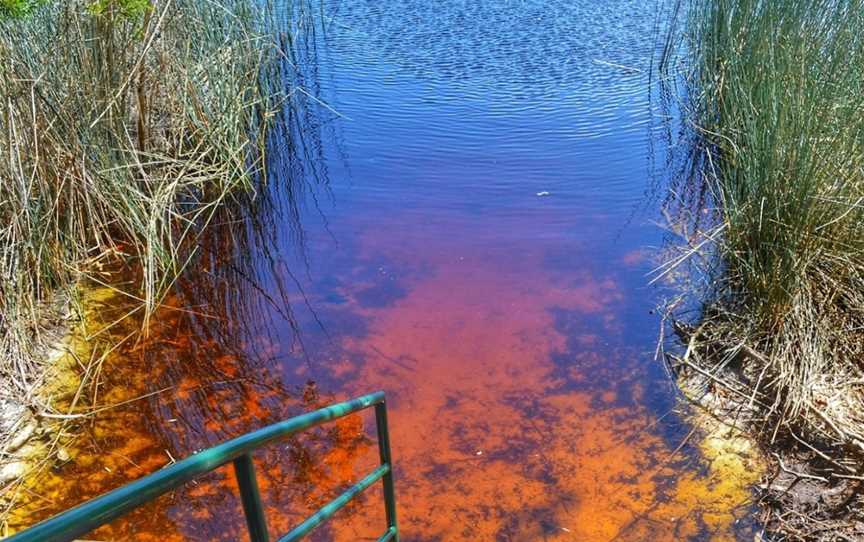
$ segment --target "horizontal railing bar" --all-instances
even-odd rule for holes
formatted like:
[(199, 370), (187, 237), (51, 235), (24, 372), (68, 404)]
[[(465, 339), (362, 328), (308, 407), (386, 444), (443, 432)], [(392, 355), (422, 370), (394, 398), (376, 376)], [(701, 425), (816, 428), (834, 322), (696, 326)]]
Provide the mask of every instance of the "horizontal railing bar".
[(390, 527), (387, 532), (378, 539), (378, 542), (388, 542), (394, 539), (397, 533), (397, 527)]
[(336, 513), (355, 497), (377, 481), (390, 471), (390, 464), (381, 465), (381, 466), (329, 503), (320, 509), (313, 515), (308, 518), (286, 535), (279, 539), (278, 542), (294, 542), (300, 539)]
[(176, 488), (231, 461), (244, 454), (273, 441), (345, 416), (382, 402), (385, 394), (381, 391), (327, 407), (277, 423), (241, 436), (186, 458), (151, 474), (53, 517), (9, 538), (4, 542), (68, 542), (109, 522), (171, 490)]

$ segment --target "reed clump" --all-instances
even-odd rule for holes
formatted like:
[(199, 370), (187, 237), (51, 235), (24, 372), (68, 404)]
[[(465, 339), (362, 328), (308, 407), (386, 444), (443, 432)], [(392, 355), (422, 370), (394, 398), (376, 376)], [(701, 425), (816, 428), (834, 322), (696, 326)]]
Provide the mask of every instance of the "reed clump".
[(119, 265), (136, 269), (136, 283), (123, 291), (140, 302), (138, 309), (149, 315), (194, 253), (194, 241), (225, 202), (252, 198), (267, 180), (264, 153), (269, 118), (286, 97), (283, 45), (288, 35), (269, 2), (250, 0), (0, 0), (0, 367), (2, 400), (28, 404), (39, 386), (47, 334), (66, 313), (74, 312), (77, 286), (86, 280), (109, 282), (102, 270)]
[(668, 56), (683, 55), (686, 84), (685, 117), (697, 129), (700, 148), (696, 180), (706, 189), (714, 227), (706, 235), (717, 242), (711, 273), (712, 282), (696, 343), (715, 347), (716, 367), (739, 363), (753, 393), (750, 404), (761, 401), (774, 423), (765, 425), (772, 438), (787, 427), (806, 434), (814, 441), (864, 452), (864, 3), (860, 0), (692, 0), (687, 9), (686, 41), (678, 51), (667, 51), (666, 66), (677, 64)]

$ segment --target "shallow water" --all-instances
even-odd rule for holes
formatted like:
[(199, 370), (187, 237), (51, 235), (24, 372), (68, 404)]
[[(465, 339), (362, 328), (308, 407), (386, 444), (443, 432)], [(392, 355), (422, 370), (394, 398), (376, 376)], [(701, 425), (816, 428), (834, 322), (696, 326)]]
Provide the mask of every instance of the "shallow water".
[[(247, 244), (219, 236), (204, 245), (201, 258), (166, 305), (192, 308), (159, 311), (148, 336), (106, 360), (98, 401), (108, 404), (159, 392), (82, 423), (83, 436), (69, 446), (71, 460), (31, 484), (34, 496), (15, 518), (24, 525), (227, 438), (331, 402), (383, 388), (388, 396), (400, 524), (404, 540), (753, 540), (749, 466), (702, 448), (654, 351), (660, 322), (652, 312), (660, 294), (645, 284), (662, 233), (652, 225), (653, 164), (659, 140), (648, 75), (660, 17), (655, 3), (634, 1), (380, 2), (324, 2), (325, 25), (307, 40), (301, 60), (307, 109), (283, 117), (291, 141), (274, 141), (270, 170), (293, 180), (295, 208), (284, 201), (265, 214), (266, 235)], [(262, 451), (256, 458), (272, 531), (282, 533), (371, 469), (378, 458), (371, 418), (355, 416)], [(245, 536), (232, 473), (226, 468), (155, 502), (93, 535), (100, 540), (235, 540)], [(377, 487), (313, 535), (316, 540), (375, 540), (385, 526)], [(123, 311), (122, 302), (101, 302), (104, 322)]]

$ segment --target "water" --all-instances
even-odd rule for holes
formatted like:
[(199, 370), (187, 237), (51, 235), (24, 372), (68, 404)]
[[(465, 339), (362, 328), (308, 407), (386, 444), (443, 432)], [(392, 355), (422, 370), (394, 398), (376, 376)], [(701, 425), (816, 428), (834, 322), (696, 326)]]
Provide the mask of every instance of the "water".
[[(232, 436), (329, 403), (382, 388), (388, 395), (400, 522), (404, 540), (721, 540), (754, 538), (748, 485), (753, 479), (742, 459), (719, 454), (696, 435), (654, 350), (660, 321), (653, 312), (659, 293), (646, 285), (663, 235), (656, 226), (652, 194), (658, 123), (649, 93), (651, 60), (663, 18), (654, 2), (619, 0), (391, 2), (325, 1), (323, 26), (305, 37), (301, 82), (307, 108), (286, 113), (284, 129), (293, 139), (273, 142), (270, 171), (295, 182), (293, 196), (262, 212), (263, 234), (214, 235), (166, 305), (193, 309), (159, 311), (148, 337), (107, 358), (99, 388), (100, 403), (114, 403), (157, 392), (80, 424), (84, 435), (70, 446), (71, 460), (31, 485), (37, 495), (17, 518), (28, 523)], [(373, 422), (356, 416), (263, 451), (256, 456), (271, 529), (281, 534), (374, 467), (377, 457)], [(118, 540), (234, 540), (245, 536), (233, 475), (224, 468), (97, 532), (94, 538)], [(377, 487), (312, 536), (316, 540), (375, 540), (385, 525)], [(106, 322), (124, 309), (116, 298), (99, 307)]]

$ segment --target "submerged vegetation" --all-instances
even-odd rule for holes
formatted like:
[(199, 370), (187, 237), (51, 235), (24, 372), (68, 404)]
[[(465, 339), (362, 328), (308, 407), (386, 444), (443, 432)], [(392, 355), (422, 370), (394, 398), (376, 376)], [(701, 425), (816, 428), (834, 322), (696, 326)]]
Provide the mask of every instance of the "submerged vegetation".
[[(0, 0), (0, 281), (0, 403), (32, 406), (37, 398), (48, 350), (68, 325), (63, 319), (80, 313), (79, 287), (87, 283), (114, 286), (116, 269), (132, 270), (133, 285), (123, 287), (122, 295), (134, 300), (145, 323), (195, 254), (196, 240), (221, 210), (250, 201), (267, 189), (266, 142), (270, 121), (290, 97), (285, 79), (291, 39), (287, 18), (304, 10), (299, 4), (285, 3), (277, 14), (269, 3), (252, 0), (87, 0), (57, 1)], [(245, 220), (220, 213), (220, 221)]]
[[(696, 129), (698, 150), (691, 159), (691, 188), (677, 191), (688, 217), (698, 217), (690, 253), (701, 252), (711, 241), (716, 248), (706, 260), (710, 282), (700, 322), (686, 333), (690, 344), (684, 362), (697, 358), (703, 374), (737, 380), (733, 395), (758, 411), (756, 427), (774, 444), (784, 437), (823, 462), (816, 475), (834, 487), (860, 477), (858, 458), (864, 450), (864, 162), (864, 3), (860, 0), (694, 0), (686, 4), (686, 41), (676, 50), (668, 49), (664, 61), (667, 69), (683, 65), (685, 90), (684, 117)], [(843, 506), (854, 508), (854, 494)]]

